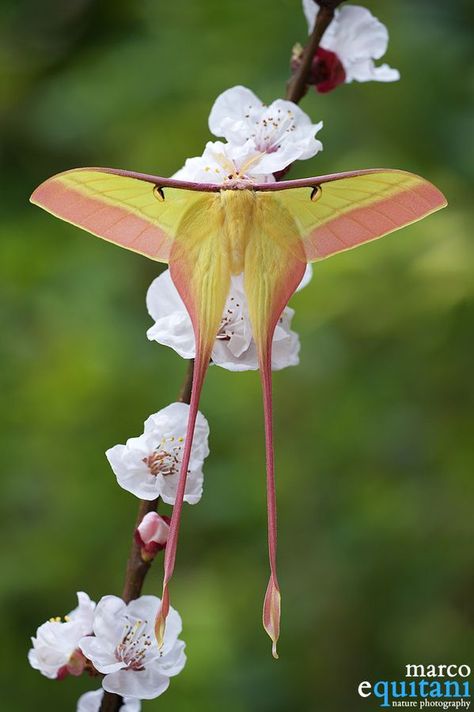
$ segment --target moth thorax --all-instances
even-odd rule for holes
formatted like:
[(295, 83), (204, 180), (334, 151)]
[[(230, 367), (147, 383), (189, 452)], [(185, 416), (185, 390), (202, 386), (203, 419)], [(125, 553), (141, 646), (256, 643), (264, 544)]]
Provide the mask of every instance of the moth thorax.
[(250, 235), (256, 197), (254, 192), (250, 190), (240, 189), (235, 190), (225, 190), (220, 193), (221, 199), (221, 203), (224, 213), (224, 237), (228, 251), (231, 273), (235, 275), (242, 274), (244, 267), (244, 259), (245, 251)]

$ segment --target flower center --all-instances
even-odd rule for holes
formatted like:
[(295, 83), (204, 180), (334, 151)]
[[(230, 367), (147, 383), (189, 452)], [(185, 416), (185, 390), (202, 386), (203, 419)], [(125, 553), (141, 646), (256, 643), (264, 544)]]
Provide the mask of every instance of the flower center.
[[(172, 436), (163, 439), (160, 444), (153, 453), (142, 459), (147, 466), (151, 474), (155, 476), (159, 475), (166, 476), (176, 474), (179, 470), (184, 439), (183, 437), (177, 437)], [(174, 444), (176, 442), (179, 444)]]
[(213, 172), (223, 175), (223, 184), (225, 188), (245, 188), (254, 181), (247, 175), (248, 171), (260, 160), (263, 154), (260, 152), (255, 153), (246, 160), (239, 167), (236, 162), (218, 151), (214, 151), (212, 155), (214, 160), (217, 165), (214, 170), (210, 164), (204, 167), (205, 172)]
[(133, 622), (127, 617), (127, 622), (124, 628), (122, 638), (115, 651), (115, 656), (117, 660), (125, 663), (128, 669), (139, 670), (144, 669), (148, 653), (152, 644), (152, 639), (148, 632), (148, 621), (144, 620), (138, 619)]
[[(296, 125), (294, 119), (294, 113), (290, 110), (283, 110), (279, 108), (270, 115), (268, 111), (258, 119), (254, 120), (253, 125), (253, 132), (249, 133), (249, 137), (254, 139), (257, 150), (263, 153), (272, 153), (277, 151), (280, 147), (280, 143), (284, 134), (292, 132), (296, 130)], [(253, 107), (249, 106), (248, 113), (244, 116), (251, 121)]]

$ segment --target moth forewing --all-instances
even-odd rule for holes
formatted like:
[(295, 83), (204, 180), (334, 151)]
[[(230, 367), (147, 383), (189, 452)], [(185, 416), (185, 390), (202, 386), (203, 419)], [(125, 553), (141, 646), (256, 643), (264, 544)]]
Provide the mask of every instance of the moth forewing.
[(320, 182), (321, 193), (317, 201), (311, 201), (312, 185), (301, 186), (302, 181), (286, 182), (287, 188), (273, 192), (276, 201), (281, 203), (291, 213), (300, 232), (308, 261), (314, 261), (352, 248), (380, 237), (419, 220), (446, 205), (446, 200), (441, 192), (433, 185), (417, 175), (397, 170), (377, 170), (346, 176), (324, 177), (312, 180)]

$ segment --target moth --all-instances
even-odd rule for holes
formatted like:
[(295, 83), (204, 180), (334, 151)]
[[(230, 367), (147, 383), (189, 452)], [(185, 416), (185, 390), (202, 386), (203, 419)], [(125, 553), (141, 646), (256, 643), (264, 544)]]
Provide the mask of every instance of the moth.
[(45, 181), (32, 194), (31, 201), (54, 215), (99, 237), (169, 266), (171, 276), (192, 321), (196, 345), (196, 353), (188, 424), (176, 497), (165, 554), (162, 605), (156, 623), (157, 640), (162, 642), (169, 605), (169, 585), (174, 569), (185, 485), (200, 395), (229, 290), (231, 276), (242, 274), (253, 335), (257, 348), (262, 385), (265, 427), (269, 562), (270, 574), (263, 605), (263, 625), (271, 639), (274, 658), (279, 635), (281, 600), (276, 561), (277, 538), (272, 416), (271, 355), (273, 333), (282, 312), (303, 276), (307, 263), (317, 261), (375, 239), (421, 219), (446, 205), (445, 197), (436, 187), (419, 176), (399, 170), (371, 169), (263, 184), (253, 182), (240, 174), (229, 175), (223, 184), (194, 183), (110, 168), (83, 168), (64, 172)]

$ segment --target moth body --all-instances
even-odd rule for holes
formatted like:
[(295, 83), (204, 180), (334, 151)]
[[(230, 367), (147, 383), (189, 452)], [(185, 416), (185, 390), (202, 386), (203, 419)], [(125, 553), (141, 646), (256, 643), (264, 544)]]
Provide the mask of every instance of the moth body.
[(244, 270), (245, 252), (250, 238), (255, 215), (257, 197), (255, 191), (244, 189), (238, 190), (223, 190), (217, 195), (222, 213), (222, 225), (223, 231), (222, 238), (225, 242), (226, 249), (228, 254), (230, 271), (232, 275), (241, 274)]

